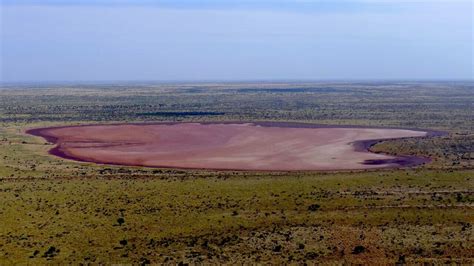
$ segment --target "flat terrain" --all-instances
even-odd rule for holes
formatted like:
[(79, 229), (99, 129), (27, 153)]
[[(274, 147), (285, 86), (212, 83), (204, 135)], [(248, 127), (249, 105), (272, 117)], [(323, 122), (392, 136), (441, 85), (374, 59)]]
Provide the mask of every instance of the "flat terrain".
[(51, 150), (52, 154), (75, 160), (108, 164), (178, 168), (246, 170), (277, 170), (282, 171), (363, 169), (400, 166), (395, 156), (371, 153), (366, 150), (357, 150), (354, 143), (364, 141), (426, 136), (427, 132), (410, 130), (370, 128), (302, 128), (278, 125), (264, 126), (249, 123), (239, 124), (226, 124), (177, 123), (173, 124), (132, 124), (79, 126), (36, 129), (28, 132), (53, 140), (58, 146)]
[[(213, 263), (329, 264), (460, 263), (470, 265), (474, 264), (474, 126), (473, 122), (474, 82), (321, 82), (315, 83), (105, 84), (36, 84), (0, 87), (0, 264), (66, 264)], [(347, 126), (431, 129), (445, 131), (446, 135), (384, 140), (369, 148), (373, 151), (396, 157), (405, 155), (432, 158), (429, 163), (408, 168), (361, 169), (357, 170), (280, 172), (276, 171), (224, 171), (116, 166), (66, 160), (47, 153), (56, 146), (41, 137), (25, 134), (27, 129), (91, 124), (104, 126), (109, 124), (171, 122), (215, 123), (224, 121), (291, 122)]]

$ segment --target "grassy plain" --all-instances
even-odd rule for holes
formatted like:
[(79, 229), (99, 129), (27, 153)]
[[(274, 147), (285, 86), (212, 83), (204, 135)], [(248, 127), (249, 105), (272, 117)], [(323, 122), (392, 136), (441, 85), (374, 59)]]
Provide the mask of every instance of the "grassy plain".
[[(93, 262), (98, 263), (168, 263), (227, 262), (319, 263), (348, 262), (377, 263), (414, 262), (474, 262), (474, 219), (473, 118), (474, 84), (466, 82), (419, 83), (415, 82), (379, 83), (284, 83), (174, 84), (134, 84), (7, 86), (0, 89), (0, 264), (21, 263), (29, 264)], [(365, 125), (446, 130), (449, 134), (442, 137), (388, 141), (377, 144), (372, 150), (396, 154), (414, 154), (430, 156), (434, 162), (417, 168), (368, 171), (322, 172), (260, 172), (200, 171), (111, 166), (72, 162), (49, 156), (46, 151), (53, 147), (42, 139), (24, 134), (26, 128), (71, 124), (129, 122), (138, 121), (293, 121), (325, 124)]]

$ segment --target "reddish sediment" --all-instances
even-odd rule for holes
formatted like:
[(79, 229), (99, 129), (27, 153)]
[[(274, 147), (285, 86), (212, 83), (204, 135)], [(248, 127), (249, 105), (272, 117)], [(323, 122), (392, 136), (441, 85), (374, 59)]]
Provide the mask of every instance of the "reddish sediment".
[(233, 170), (284, 171), (321, 170), (348, 170), (414, 166), (429, 162), (430, 158), (413, 156), (394, 156), (369, 152), (370, 146), (382, 140), (412, 137), (424, 137), (440, 134), (439, 132), (408, 129), (353, 127), (331, 126), (297, 123), (262, 122), (258, 123), (245, 123), (229, 122), (227, 123), (164, 123), (140, 124), (86, 125), (29, 129), (26, 133), (42, 137), (56, 145), (49, 153), (66, 159), (103, 164), (155, 167), (198, 169)]

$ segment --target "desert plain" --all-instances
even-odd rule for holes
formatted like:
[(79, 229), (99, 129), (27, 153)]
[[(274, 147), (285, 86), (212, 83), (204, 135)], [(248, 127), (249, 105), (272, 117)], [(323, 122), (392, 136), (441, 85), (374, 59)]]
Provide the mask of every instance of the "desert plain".
[[(474, 264), (474, 149), (473, 118), (474, 84), (470, 82), (386, 82), (245, 83), (142, 84), (37, 84), (0, 87), (0, 265), (89, 264), (330, 264)], [(228, 158), (225, 167), (218, 159)]]

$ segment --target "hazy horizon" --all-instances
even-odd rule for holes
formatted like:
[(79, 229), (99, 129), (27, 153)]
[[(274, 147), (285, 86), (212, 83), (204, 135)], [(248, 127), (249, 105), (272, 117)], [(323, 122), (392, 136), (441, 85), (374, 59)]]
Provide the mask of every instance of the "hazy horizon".
[(291, 1), (287, 0), (243, 1), (231, 0), (226, 2), (209, 0), (202, 1), (182, 0), (173, 1), (125, 0), (88, 0), (84, 1), (68, 0), (3, 0), (1, 4), (1, 83), (133, 82), (218, 82), (287, 81), (296, 82), (339, 81), (464, 81), (473, 79), (473, 5), (471, 1), (397, 1), (391, 0)]

